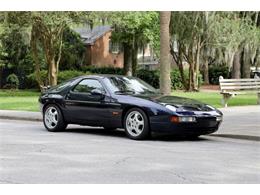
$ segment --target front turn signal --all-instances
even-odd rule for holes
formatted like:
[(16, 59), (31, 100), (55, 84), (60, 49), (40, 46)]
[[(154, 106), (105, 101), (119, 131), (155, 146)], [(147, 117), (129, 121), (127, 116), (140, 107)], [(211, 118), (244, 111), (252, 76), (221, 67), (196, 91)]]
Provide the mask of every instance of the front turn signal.
[(179, 117), (177, 116), (171, 116), (171, 120), (170, 118), (171, 122), (175, 123), (179, 123)]

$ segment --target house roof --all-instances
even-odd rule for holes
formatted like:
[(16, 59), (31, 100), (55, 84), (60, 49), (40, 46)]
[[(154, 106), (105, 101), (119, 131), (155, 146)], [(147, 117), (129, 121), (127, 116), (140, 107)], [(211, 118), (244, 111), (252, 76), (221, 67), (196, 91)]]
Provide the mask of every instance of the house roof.
[(84, 44), (89, 45), (93, 45), (96, 40), (103, 36), (108, 32), (112, 30), (111, 26), (107, 25), (103, 26), (98, 26), (94, 27), (91, 31), (91, 29), (87, 27), (79, 28), (75, 28), (74, 30), (78, 33), (79, 33), (81, 37)]

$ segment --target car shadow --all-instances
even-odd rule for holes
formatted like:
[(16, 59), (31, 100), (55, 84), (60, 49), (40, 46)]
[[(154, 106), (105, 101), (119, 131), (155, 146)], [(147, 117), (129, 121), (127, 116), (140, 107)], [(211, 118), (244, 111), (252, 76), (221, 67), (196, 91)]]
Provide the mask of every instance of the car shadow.
[(179, 141), (206, 141), (210, 140), (210, 139), (203, 137), (194, 137), (180, 136), (169, 134), (153, 134), (150, 139), (150, 140), (159, 141), (171, 142), (172, 141), (176, 142)]
[(230, 134), (212, 134), (209, 136), (217, 137), (221, 137), (235, 139), (249, 140), (252, 141), (260, 141), (260, 136), (243, 135)]
[(108, 130), (101, 128), (68, 128), (63, 132), (71, 133), (75, 133), (90, 134), (104, 136), (121, 137), (126, 137), (125, 132), (122, 130)]
[[(114, 137), (118, 137), (128, 139), (123, 129), (109, 130), (108, 130), (101, 128), (78, 128), (72, 127), (74, 128), (69, 128), (62, 132), (71, 133), (75, 133), (90, 134), (104, 136)], [(203, 137), (191, 138), (190, 138), (182, 136), (171, 135), (169, 134), (153, 134), (147, 139), (141, 141), (177, 141), (202, 141), (211, 140)]]

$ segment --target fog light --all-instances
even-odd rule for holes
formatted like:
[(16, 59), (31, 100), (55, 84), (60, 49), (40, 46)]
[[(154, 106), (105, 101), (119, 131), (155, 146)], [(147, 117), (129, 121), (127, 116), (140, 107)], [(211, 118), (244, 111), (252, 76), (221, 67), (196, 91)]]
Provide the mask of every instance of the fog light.
[(217, 122), (222, 121), (222, 116), (217, 116), (216, 119), (216, 121), (219, 121)]
[(180, 117), (176, 116), (172, 116), (171, 118), (171, 122), (178, 123), (180, 123), (185, 122), (183, 123), (188, 122), (196, 122), (196, 117), (188, 116), (178, 116)]
[(181, 117), (179, 117), (179, 121), (182, 122), (196, 122), (196, 118), (194, 117), (192, 117), (188, 116), (190, 117), (183, 116)]

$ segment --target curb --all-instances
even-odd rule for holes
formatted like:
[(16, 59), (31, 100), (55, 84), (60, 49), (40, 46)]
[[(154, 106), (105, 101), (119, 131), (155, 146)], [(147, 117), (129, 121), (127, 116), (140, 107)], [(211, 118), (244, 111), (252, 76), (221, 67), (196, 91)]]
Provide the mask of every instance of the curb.
[(19, 120), (30, 121), (41, 122), (42, 120), (43, 119), (37, 118), (31, 118), (21, 117), (7, 116), (1, 116), (0, 114), (0, 119), (15, 120)]
[(7, 110), (0, 110), (0, 119), (17, 120), (33, 121), (37, 121), (38, 122), (42, 121), (42, 116), (40, 112), (35, 112), (23, 111)]

